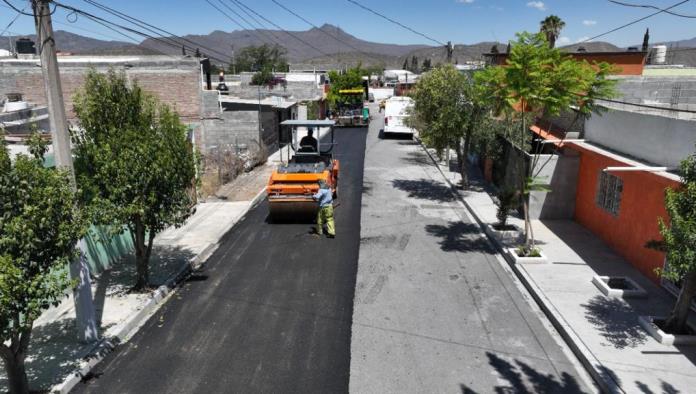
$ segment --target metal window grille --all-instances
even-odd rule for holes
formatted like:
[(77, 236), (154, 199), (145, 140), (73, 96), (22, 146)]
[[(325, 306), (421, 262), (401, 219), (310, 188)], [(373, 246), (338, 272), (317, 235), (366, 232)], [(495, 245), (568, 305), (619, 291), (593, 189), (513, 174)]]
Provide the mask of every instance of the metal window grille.
[(620, 206), (623, 187), (623, 182), (619, 177), (603, 171), (600, 174), (598, 185), (598, 189), (596, 197), (596, 203), (602, 208), (615, 216), (618, 215)]

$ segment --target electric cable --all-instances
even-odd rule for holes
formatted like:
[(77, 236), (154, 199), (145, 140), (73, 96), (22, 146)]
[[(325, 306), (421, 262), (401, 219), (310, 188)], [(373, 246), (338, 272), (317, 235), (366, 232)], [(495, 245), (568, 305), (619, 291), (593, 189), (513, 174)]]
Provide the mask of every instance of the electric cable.
[(641, 8), (648, 8), (662, 11), (668, 14), (684, 18), (696, 18), (696, 15), (690, 15), (680, 14), (666, 9), (662, 9), (656, 6), (652, 5), (648, 5), (628, 3), (614, 0), (606, 0), (615, 4), (624, 6), (628, 7)]
[[(687, 2), (691, 0), (683, 0), (671, 6), (648, 15), (630, 22), (601, 34), (595, 36), (584, 40), (578, 43), (584, 43), (604, 36), (632, 25), (649, 18), (658, 14), (666, 12), (669, 10)], [(353, 1), (349, 0), (347, 1)]]
[(270, 0), (274, 3), (288, 12), (319, 31), (332, 38), (338, 42), (348, 46), (354, 49), (359, 53), (377, 60), (383, 64), (384, 60), (375, 56), (365, 52), (354, 46), (348, 42), (344, 41), (322, 29), (299, 14), (293, 11), (278, 1), (276, 0)]
[(354, 0), (346, 0), (349, 2), (373, 14), (378, 16), (411, 32), (427, 39), (438, 44), (439, 45), (446, 46), (448, 45), (414, 29), (401, 23), (382, 14)]

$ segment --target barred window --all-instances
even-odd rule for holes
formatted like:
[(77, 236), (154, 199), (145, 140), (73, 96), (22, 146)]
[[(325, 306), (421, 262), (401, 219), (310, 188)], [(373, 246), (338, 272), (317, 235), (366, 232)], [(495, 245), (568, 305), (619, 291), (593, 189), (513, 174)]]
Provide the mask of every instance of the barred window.
[(623, 188), (623, 182), (619, 177), (603, 171), (600, 174), (597, 194), (596, 199), (597, 204), (602, 208), (615, 216), (618, 216), (621, 201), (621, 197)]

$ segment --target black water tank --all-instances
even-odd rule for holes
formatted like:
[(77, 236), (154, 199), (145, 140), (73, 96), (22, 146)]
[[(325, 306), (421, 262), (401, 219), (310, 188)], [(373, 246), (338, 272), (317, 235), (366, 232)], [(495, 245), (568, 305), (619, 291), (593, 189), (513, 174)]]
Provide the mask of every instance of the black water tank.
[(36, 54), (35, 44), (31, 39), (27, 38), (21, 38), (16, 41), (16, 52), (19, 54)]

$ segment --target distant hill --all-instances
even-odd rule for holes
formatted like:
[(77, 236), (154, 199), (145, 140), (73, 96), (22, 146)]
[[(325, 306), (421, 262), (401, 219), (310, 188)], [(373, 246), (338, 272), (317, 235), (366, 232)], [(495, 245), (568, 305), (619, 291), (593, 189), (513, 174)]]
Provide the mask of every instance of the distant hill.
[[(56, 30), (54, 33), (58, 51), (77, 53), (79, 54), (91, 52), (119, 48), (123, 51), (130, 50), (139, 46), (131, 43), (116, 41), (108, 41), (87, 37), (69, 32), (60, 30)], [(9, 41), (3, 38), (0, 42), (0, 49), (9, 49)], [(36, 41), (36, 37), (33, 33), (32, 35), (18, 36), (19, 37), (26, 37)]]
[[(387, 68), (401, 68), (406, 59), (410, 61), (413, 56), (417, 57), (420, 65), (425, 58), (431, 59), (431, 65), (446, 62), (446, 51), (444, 47), (421, 45), (401, 45), (373, 42), (359, 39), (333, 25), (326, 24), (318, 28), (314, 28), (304, 31), (287, 32), (275, 30), (239, 30), (228, 32), (217, 30), (205, 35), (188, 35), (183, 37), (203, 47), (209, 47), (220, 53), (206, 53), (206, 49), (201, 48), (202, 54), (211, 56), (216, 63), (228, 62), (236, 52), (247, 46), (276, 42), (282, 42), (287, 51), (287, 56), (290, 63), (311, 66), (353, 66), (359, 63), (365, 66), (381, 66)], [(160, 41), (147, 39), (138, 44), (134, 44), (120, 41), (105, 41), (59, 30), (55, 33), (58, 50), (78, 54), (107, 55), (139, 55), (162, 54), (181, 55), (182, 49), (164, 44)], [(482, 60), (484, 53), (490, 52), (494, 44), (501, 53), (506, 51), (507, 43), (482, 42), (469, 45), (454, 45), (453, 60), (460, 63)], [(696, 50), (684, 50), (685, 48), (696, 47), (696, 38), (667, 42), (665, 44), (675, 49), (672, 54), (668, 53), (668, 63), (696, 66)], [(581, 46), (588, 52), (616, 51), (623, 49), (610, 43), (598, 41), (560, 47), (563, 51), (574, 52)], [(0, 40), (0, 49), (8, 49), (8, 40)], [(34, 35), (23, 36), (35, 39)], [(650, 45), (663, 43), (655, 42)]]
[(623, 50), (623, 49), (610, 43), (601, 41), (572, 44), (558, 48), (568, 52), (576, 52), (579, 47), (584, 47), (587, 52), (604, 52), (619, 51)]
[[(334, 55), (345, 53), (357, 54), (361, 52), (370, 54), (370, 56), (360, 55), (366, 58), (374, 56), (400, 56), (417, 49), (428, 48), (424, 45), (402, 45), (379, 43), (362, 40), (347, 33), (338, 27), (329, 24), (325, 24), (319, 28), (314, 28), (304, 31), (295, 31), (289, 32), (274, 30), (238, 30), (230, 32), (215, 31), (207, 35), (189, 35), (182, 37), (225, 54), (231, 59), (233, 48), (237, 51), (244, 47), (266, 43), (281, 42), (287, 51), (287, 57), (290, 62), (304, 62), (310, 59), (332, 58), (335, 63)], [(181, 50), (150, 39), (143, 41), (146, 46), (167, 54), (180, 54)], [(357, 60), (346, 56), (347, 61), (353, 62)], [(223, 56), (218, 54), (209, 54), (218, 57)]]

